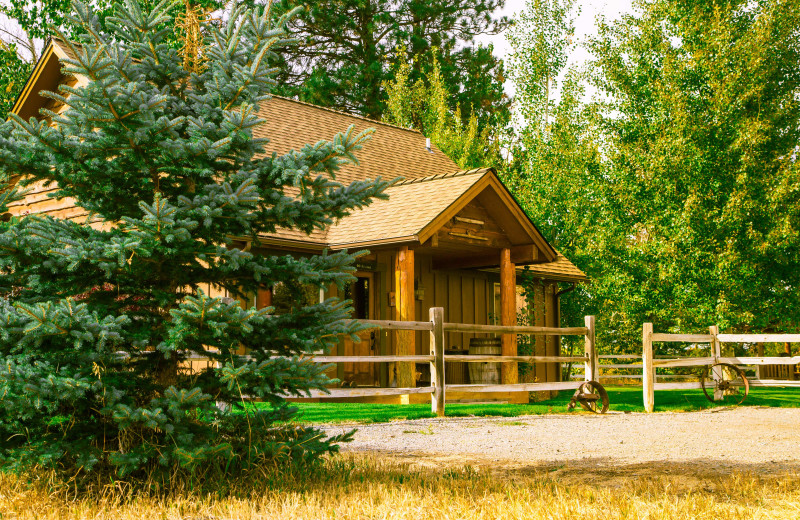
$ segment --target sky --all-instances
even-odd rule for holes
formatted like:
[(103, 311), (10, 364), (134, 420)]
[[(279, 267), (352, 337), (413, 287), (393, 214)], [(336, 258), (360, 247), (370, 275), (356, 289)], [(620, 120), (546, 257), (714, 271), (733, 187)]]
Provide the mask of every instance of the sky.
[[(575, 0), (580, 12), (576, 19), (576, 35), (578, 42), (585, 40), (587, 36), (596, 35), (595, 21), (598, 15), (603, 15), (610, 21), (618, 18), (627, 13), (633, 13), (632, 0)], [(496, 35), (485, 35), (480, 37), (478, 41), (485, 44), (491, 43), (494, 47), (494, 52), (497, 57), (505, 59), (509, 51), (509, 47), (504, 33)], [(526, 8), (527, 0), (506, 0), (505, 7), (497, 14), (512, 17), (518, 12)], [(591, 56), (579, 45), (570, 60), (568, 65), (585, 61)], [(513, 85), (509, 82), (505, 86), (509, 94), (513, 94)]]

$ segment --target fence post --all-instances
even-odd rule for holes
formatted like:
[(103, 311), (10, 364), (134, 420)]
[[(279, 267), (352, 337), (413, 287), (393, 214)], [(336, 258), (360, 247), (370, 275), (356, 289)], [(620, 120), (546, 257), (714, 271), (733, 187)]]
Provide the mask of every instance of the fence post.
[[(721, 356), (721, 345), (716, 335), (719, 333), (718, 326), (713, 325), (709, 327), (709, 332), (712, 336), (711, 349), (711, 354), (714, 358), (714, 363), (718, 363)], [(723, 371), (722, 367), (718, 366), (712, 368), (712, 377), (715, 386), (714, 395), (714, 401), (719, 401), (723, 399), (723, 392), (718, 389), (719, 382), (723, 379)]]
[(644, 323), (642, 339), (643, 347), (642, 359), (643, 363), (643, 403), (646, 412), (651, 413), (654, 411), (654, 385), (656, 377), (655, 367), (653, 362), (654, 358), (652, 341), (653, 327), (653, 323)]
[(430, 335), (430, 352), (434, 357), (434, 361), (430, 363), (431, 375), (431, 383), (434, 388), (431, 397), (431, 411), (439, 417), (444, 417), (445, 413), (445, 395), (446, 391), (445, 376), (445, 362), (444, 358), (445, 342), (443, 325), (444, 319), (444, 309), (441, 307), (434, 307), (429, 310), (430, 319), (433, 325)]
[(599, 381), (598, 364), (598, 355), (596, 347), (595, 326), (595, 316), (585, 316), (585, 326), (588, 330), (588, 331), (585, 337), (585, 352), (586, 358), (584, 375), (585, 373), (585, 381)]

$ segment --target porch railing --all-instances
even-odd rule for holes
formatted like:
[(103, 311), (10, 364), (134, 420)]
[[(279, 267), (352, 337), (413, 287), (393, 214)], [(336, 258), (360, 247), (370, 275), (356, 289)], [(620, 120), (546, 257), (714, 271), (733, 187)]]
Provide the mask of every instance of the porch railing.
[[(490, 325), (444, 323), (444, 309), (440, 307), (430, 308), (430, 321), (421, 322), (415, 321), (358, 320), (362, 323), (373, 325), (384, 330), (430, 331), (430, 355), (316, 356), (310, 359), (319, 363), (395, 363), (399, 362), (430, 363), (432, 384), (428, 387), (388, 388), (342, 388), (310, 391), (309, 397), (356, 397), (419, 394), (431, 394), (431, 410), (439, 416), (444, 416), (447, 391), (470, 392), (523, 392), (569, 390), (578, 388), (584, 381), (500, 384), (447, 384), (445, 380), (445, 362), (451, 362), (550, 363), (579, 362), (584, 364), (585, 380), (596, 380), (598, 363), (595, 341), (595, 316), (586, 316), (584, 327), (555, 328), (550, 327)], [(445, 332), (468, 333), (521, 334), (527, 335), (546, 336), (576, 335), (585, 337), (585, 356), (515, 356), (493, 355), (445, 355)]]

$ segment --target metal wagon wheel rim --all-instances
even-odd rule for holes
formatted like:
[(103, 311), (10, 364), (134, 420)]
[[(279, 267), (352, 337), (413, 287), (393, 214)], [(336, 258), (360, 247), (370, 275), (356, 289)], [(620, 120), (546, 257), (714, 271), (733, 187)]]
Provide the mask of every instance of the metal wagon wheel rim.
[[(576, 401), (585, 410), (591, 412), (601, 414), (605, 413), (609, 407), (609, 400), (608, 395), (605, 389), (599, 382), (593, 381), (589, 381), (582, 384), (576, 390), (572, 398), (569, 409), (574, 409)], [(587, 399), (583, 397), (587, 395), (596, 396), (596, 398)]]
[[(701, 387), (706, 398), (713, 403), (721, 402), (725, 403), (742, 404), (749, 394), (749, 381), (742, 370), (738, 366), (726, 363), (717, 363), (706, 367), (701, 374)], [(714, 367), (726, 368), (730, 370), (735, 374), (733, 379), (715, 382), (712, 375), (712, 371)], [(722, 393), (722, 397), (721, 401), (714, 401), (714, 392), (719, 389)], [(742, 387), (744, 391), (738, 391), (734, 394), (728, 393), (732, 389), (741, 389)]]

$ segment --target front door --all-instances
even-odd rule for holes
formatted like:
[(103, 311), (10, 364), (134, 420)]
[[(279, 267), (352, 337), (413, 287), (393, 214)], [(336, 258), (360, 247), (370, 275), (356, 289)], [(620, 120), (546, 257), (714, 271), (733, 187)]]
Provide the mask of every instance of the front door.
[[(353, 318), (358, 319), (375, 319), (375, 287), (373, 273), (365, 272), (358, 272), (356, 281), (348, 285), (345, 289), (344, 299), (352, 300), (354, 309)], [(376, 363), (355, 362), (343, 363), (344, 373), (341, 383), (351, 386), (378, 386), (378, 368)], [(377, 356), (377, 328), (360, 333), (361, 342), (356, 342), (349, 338), (344, 338), (344, 356)]]

